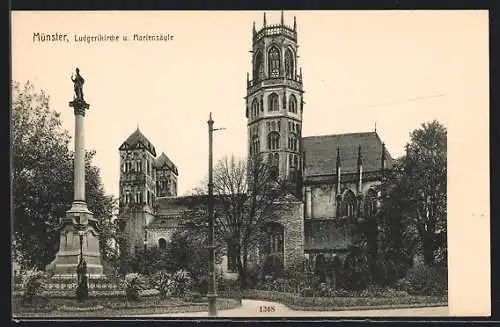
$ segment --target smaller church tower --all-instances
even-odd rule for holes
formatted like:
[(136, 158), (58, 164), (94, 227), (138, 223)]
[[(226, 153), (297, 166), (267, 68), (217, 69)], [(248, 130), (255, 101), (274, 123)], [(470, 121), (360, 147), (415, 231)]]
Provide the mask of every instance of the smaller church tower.
[(155, 164), (156, 150), (152, 143), (137, 129), (122, 144), (119, 148), (120, 156), (120, 168), (119, 209), (119, 215), (121, 222), (121, 226), (128, 235), (130, 249), (132, 252), (138, 247), (143, 245), (147, 237), (145, 228), (154, 219), (154, 211), (153, 206), (156, 196), (156, 173)]
[(156, 195), (159, 199), (159, 197), (168, 197), (177, 196), (177, 182), (178, 172), (177, 168), (173, 162), (163, 153), (157, 158), (155, 162), (156, 176)]

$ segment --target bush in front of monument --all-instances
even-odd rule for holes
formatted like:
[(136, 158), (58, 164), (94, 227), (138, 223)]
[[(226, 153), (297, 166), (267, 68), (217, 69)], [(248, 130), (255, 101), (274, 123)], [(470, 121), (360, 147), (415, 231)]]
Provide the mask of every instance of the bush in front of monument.
[(163, 270), (156, 273), (151, 277), (150, 281), (152, 286), (159, 291), (159, 295), (161, 299), (165, 299), (172, 294), (173, 282), (171, 274), (170, 274), (166, 271)]
[(173, 274), (172, 279), (172, 295), (178, 297), (182, 297), (188, 292), (192, 289), (193, 281), (190, 275), (186, 270), (181, 269), (179, 270)]
[(139, 301), (140, 299), (140, 291), (144, 289), (145, 283), (143, 276), (137, 273), (130, 273), (125, 276), (125, 287), (126, 299), (133, 302), (135, 301)]
[(30, 269), (32, 270), (27, 270), (22, 273), (22, 304), (24, 305), (33, 304), (36, 297), (41, 295), (45, 288), (45, 274), (41, 271)]

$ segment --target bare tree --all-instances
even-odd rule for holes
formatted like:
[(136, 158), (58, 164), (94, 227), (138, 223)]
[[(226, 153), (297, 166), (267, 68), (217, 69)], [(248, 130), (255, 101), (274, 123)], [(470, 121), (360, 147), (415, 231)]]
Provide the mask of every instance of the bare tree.
[[(238, 159), (233, 156), (226, 156), (215, 165), (214, 172), (214, 190), (215, 228), (216, 238), (220, 250), (224, 249), (228, 255), (228, 261), (232, 259), (239, 276), (241, 290), (246, 289), (249, 266), (249, 255), (257, 248), (265, 234), (264, 227), (276, 218), (276, 213), (287, 205), (285, 201), (281, 201), (288, 193), (287, 183), (276, 175), (274, 166), (265, 162), (261, 156), (255, 156), (248, 160)], [(189, 225), (198, 227), (206, 225), (206, 201), (203, 201), (203, 205), (197, 204), (191, 212), (191, 216), (199, 217), (190, 221)], [(197, 188), (198, 196), (201, 189)]]

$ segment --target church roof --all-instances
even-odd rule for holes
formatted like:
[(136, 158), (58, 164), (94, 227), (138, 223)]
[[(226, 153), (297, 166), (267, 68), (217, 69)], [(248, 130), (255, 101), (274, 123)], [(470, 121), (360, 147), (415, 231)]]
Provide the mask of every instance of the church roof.
[[(356, 173), (357, 169), (358, 151), (361, 145), (361, 151), (363, 172), (371, 172), (380, 170), (381, 166), (382, 152), (383, 143), (376, 132), (366, 132), (362, 133), (352, 133), (302, 137), (303, 147), (305, 154), (305, 168), (304, 177), (322, 175), (332, 175), (336, 174), (337, 147), (339, 147), (341, 173)], [(385, 168), (391, 168), (393, 160), (386, 148), (384, 147), (387, 163)]]
[(135, 149), (143, 147), (147, 150), (154, 156), (156, 157), (156, 152), (155, 148), (151, 142), (143, 135), (141, 131), (140, 131), (138, 127), (126, 140), (120, 147), (119, 150), (122, 150)]
[(156, 229), (178, 228), (180, 226), (179, 222), (178, 217), (172, 216), (173, 217), (167, 216), (168, 217), (161, 216), (157, 216), (159, 217), (155, 217), (153, 221), (145, 228), (149, 230)]
[(177, 175), (178, 175), (177, 167), (175, 165), (166, 155), (163, 151), (160, 156), (155, 160), (155, 164), (156, 168), (161, 168), (165, 166), (170, 169)]
[(188, 211), (193, 209), (200, 205), (206, 204), (207, 200), (207, 195), (194, 195), (192, 196), (185, 196), (167, 197), (157, 198), (156, 203), (158, 206), (158, 214), (162, 216), (167, 216), (172, 217), (177, 216), (181, 216), (185, 215)]

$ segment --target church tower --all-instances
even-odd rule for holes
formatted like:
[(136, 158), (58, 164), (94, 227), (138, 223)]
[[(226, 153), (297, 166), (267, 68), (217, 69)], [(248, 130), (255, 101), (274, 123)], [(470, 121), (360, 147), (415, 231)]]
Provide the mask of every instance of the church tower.
[(130, 251), (134, 252), (138, 247), (142, 247), (147, 240), (146, 227), (154, 218), (154, 213), (153, 206), (156, 196), (156, 166), (155, 162), (156, 152), (155, 148), (137, 127), (137, 130), (128, 137), (119, 148), (120, 156), (119, 212), (121, 227), (128, 235)]
[(265, 160), (275, 168), (275, 173), (281, 178), (295, 178), (302, 164), (301, 145), (303, 102), (302, 72), (297, 69), (298, 50), (296, 21), (294, 16), (293, 27), (285, 25), (282, 11), (280, 24), (267, 25), (265, 12), (262, 29), (256, 30), (255, 22), (253, 28), (252, 57), (252, 80), (247, 73), (246, 111), (248, 136), (248, 150), (249, 157), (258, 154), (263, 154)]

